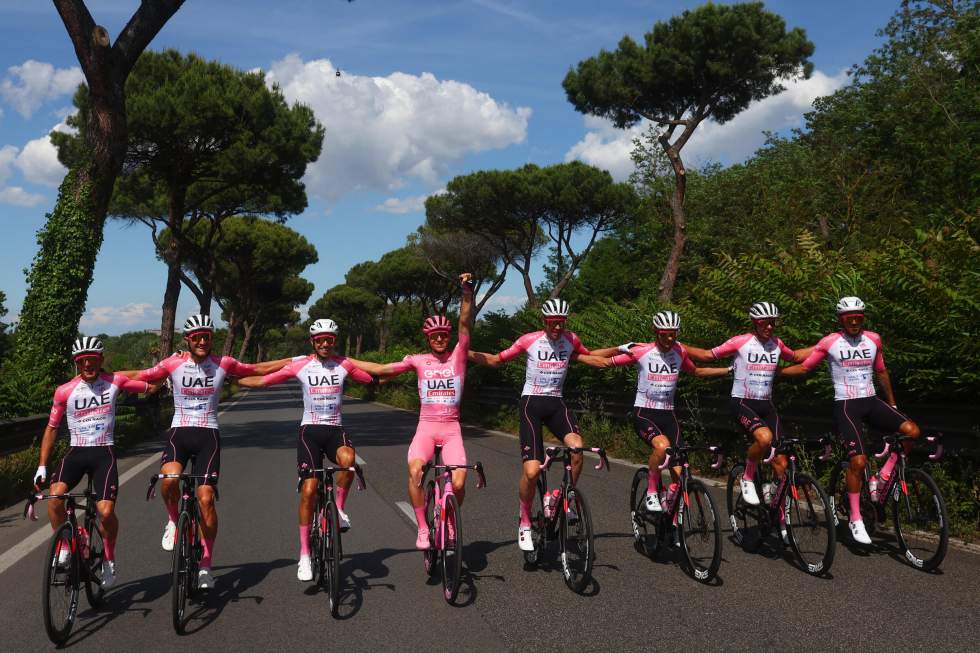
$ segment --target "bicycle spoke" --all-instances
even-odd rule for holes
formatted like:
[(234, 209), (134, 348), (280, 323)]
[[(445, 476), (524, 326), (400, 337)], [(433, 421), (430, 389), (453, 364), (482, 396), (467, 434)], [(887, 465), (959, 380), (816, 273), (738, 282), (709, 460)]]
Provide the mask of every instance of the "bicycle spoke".
[[(904, 556), (913, 566), (926, 570), (936, 569), (944, 558), (948, 544), (948, 523), (943, 499), (933, 479), (921, 469), (907, 469), (905, 487), (896, 493), (894, 489), (889, 500), (893, 503), (893, 518), (898, 544)], [(900, 482), (895, 488), (902, 487)]]
[(706, 583), (715, 577), (720, 563), (721, 542), (720, 537), (720, 526), (713, 500), (701, 482), (693, 481), (688, 484), (687, 497), (677, 497), (681, 502), (682, 518), (678, 523), (682, 533), (683, 548), (690, 568), (695, 579)]
[[(79, 594), (78, 561), (73, 549), (75, 544), (72, 522), (66, 522), (56, 532), (52, 540), (46, 562), (43, 592), (43, 603), (45, 627), (49, 638), (56, 644), (60, 644), (67, 640), (72, 628), (77, 610)], [(61, 550), (70, 552), (59, 565), (59, 559)]]
[(795, 498), (792, 492), (788, 498), (789, 506), (786, 524), (790, 537), (790, 543), (803, 569), (809, 573), (816, 575), (828, 573), (833, 560), (836, 541), (832, 511), (825, 493), (815, 480), (804, 474), (796, 474), (795, 483), (791, 490), (795, 490)]

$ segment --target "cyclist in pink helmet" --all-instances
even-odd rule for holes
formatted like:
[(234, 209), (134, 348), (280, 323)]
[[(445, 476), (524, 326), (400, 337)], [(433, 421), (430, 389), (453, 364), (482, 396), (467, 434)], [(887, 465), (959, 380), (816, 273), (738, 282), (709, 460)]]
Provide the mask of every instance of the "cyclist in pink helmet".
[[(449, 347), (452, 325), (445, 316), (437, 315), (427, 318), (422, 325), (431, 351), (406, 356), (401, 362), (379, 364), (347, 358), (355, 367), (377, 376), (393, 376), (414, 370), (418, 379), (418, 390), (421, 404), (418, 427), (408, 451), (408, 495), (416, 516), (418, 527), (416, 547), (423, 550), (429, 548), (429, 533), (425, 519), (423, 490), (418, 485), (425, 462), (432, 460), (436, 445), (442, 446), (442, 459), (446, 464), (465, 465), (466, 460), (459, 420), (459, 413), (469, 348), (473, 301), (472, 276), (469, 272), (459, 276), (463, 292), (459, 320), (459, 337), (454, 349)], [(453, 472), (453, 490), (461, 505), (464, 499), (466, 470), (458, 469)]]

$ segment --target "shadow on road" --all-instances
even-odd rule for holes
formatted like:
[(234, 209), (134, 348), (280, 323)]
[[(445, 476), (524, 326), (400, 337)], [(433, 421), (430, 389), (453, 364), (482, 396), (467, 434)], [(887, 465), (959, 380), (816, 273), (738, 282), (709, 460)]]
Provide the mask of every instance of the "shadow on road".
[(295, 564), (294, 559), (280, 559), (270, 561), (258, 562), (237, 566), (215, 567), (215, 589), (198, 597), (199, 605), (186, 617), (185, 634), (189, 635), (199, 631), (214, 621), (229, 604), (244, 600), (252, 601), (257, 605), (262, 603), (264, 597), (260, 595), (249, 595), (245, 593), (259, 583), (273, 570)]
[(105, 604), (99, 608), (90, 608), (80, 611), (76, 625), (68, 641), (64, 644), (63, 648), (74, 646), (89, 638), (114, 620), (128, 612), (141, 613), (144, 618), (152, 611), (150, 607), (141, 607), (140, 604), (150, 604), (164, 596), (170, 591), (170, 573), (139, 579), (119, 585), (105, 595)]

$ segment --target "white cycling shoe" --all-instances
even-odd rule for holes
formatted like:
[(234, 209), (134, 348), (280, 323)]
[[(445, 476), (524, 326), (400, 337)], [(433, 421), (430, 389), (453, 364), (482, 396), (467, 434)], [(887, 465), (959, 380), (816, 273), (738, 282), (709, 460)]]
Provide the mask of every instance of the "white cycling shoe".
[(786, 527), (781, 527), (780, 532), (781, 538), (784, 545), (788, 546), (791, 544), (790, 541), (788, 531)]
[(351, 523), (348, 515), (342, 510), (338, 508), (338, 516), (339, 524), (341, 532), (345, 532), (349, 530), (351, 526)]
[(760, 501), (756, 489), (754, 481), (750, 481), (744, 479), (740, 479), (740, 486), (742, 497), (746, 504), (756, 506), (760, 504)]
[(534, 551), (534, 544), (532, 534), (532, 530), (530, 526), (519, 525), (518, 540), (519, 547), (522, 551), (529, 552)]
[(69, 561), (70, 557), (70, 549), (66, 546), (61, 545), (58, 551), (57, 562), (57, 566), (62, 568), (66, 567)]
[(416, 549), (421, 550), (426, 550), (430, 548), (430, 534), (428, 528), (420, 528), (417, 534)]
[(652, 493), (648, 492), (646, 495), (645, 506), (647, 511), (652, 512), (662, 512), (663, 510), (657, 491)]
[(176, 524), (172, 521), (168, 521), (165, 527), (161, 543), (163, 550), (167, 551), (171, 551), (173, 550), (176, 537)]
[(853, 539), (858, 543), (868, 545), (872, 543), (870, 536), (868, 534), (863, 521), (849, 521), (849, 528)]
[(297, 569), (297, 577), (299, 581), (308, 582), (313, 581), (313, 575), (311, 559), (307, 554), (299, 558)]
[(102, 575), (101, 584), (102, 588), (107, 589), (113, 586), (116, 581), (116, 570), (114, 561), (104, 560), (102, 564)]
[(210, 569), (200, 569), (198, 573), (198, 589), (205, 591), (213, 589), (214, 585), (214, 580)]

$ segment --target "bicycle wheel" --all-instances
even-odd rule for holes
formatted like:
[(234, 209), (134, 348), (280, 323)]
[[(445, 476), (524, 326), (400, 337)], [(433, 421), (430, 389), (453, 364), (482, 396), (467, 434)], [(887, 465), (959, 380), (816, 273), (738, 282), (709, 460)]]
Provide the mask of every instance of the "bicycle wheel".
[(427, 482), (424, 498), (425, 516), (430, 535), (430, 546), (423, 553), (424, 568), (428, 576), (433, 577), (437, 570), (437, 560), (438, 552), (435, 545), (435, 525), (434, 520), (436, 499), (435, 501), (435, 484), (433, 480)]
[[(727, 482), (726, 505), (735, 542), (747, 552), (754, 552), (759, 548), (764, 536), (764, 530), (762, 513), (766, 510), (765, 506), (753, 506), (746, 503), (742, 496), (740, 483), (745, 469), (744, 464), (740, 463), (733, 466)], [(758, 497), (763, 495), (757, 479), (755, 479)]]
[(575, 512), (578, 518), (574, 524), (569, 524), (568, 511), (564, 510), (562, 504), (556, 507), (561, 513), (559, 518), (560, 522), (561, 561), (565, 583), (573, 592), (582, 592), (591, 580), (591, 574), (594, 557), (594, 536), (589, 508), (586, 499), (578, 488), (569, 488), (567, 499), (568, 510)]
[(545, 519), (543, 504), (546, 487), (544, 479), (544, 473), (542, 472), (538, 479), (537, 486), (537, 490), (533, 501), (531, 518), (532, 536), (532, 540), (534, 544), (534, 550), (522, 552), (526, 565), (535, 566), (539, 563), (543, 549), (546, 543), (546, 530), (548, 527), (548, 520)]
[(447, 602), (451, 603), (455, 600), (459, 590), (462, 567), (462, 544), (460, 511), (457, 498), (452, 493), (446, 497), (443, 516), (445, 528), (441, 531), (444, 539), (441, 551), (444, 597)]
[(720, 523), (714, 502), (706, 487), (700, 481), (692, 480), (687, 482), (687, 496), (679, 498), (683, 501), (678, 521), (683, 549), (690, 571), (696, 580), (706, 583), (714, 579), (720, 566), (722, 545)]
[(656, 554), (657, 546), (657, 539), (654, 533), (650, 532), (654, 527), (651, 521), (651, 516), (645, 508), (645, 495), (648, 484), (649, 470), (645, 467), (641, 467), (635, 472), (631, 486), (630, 499), (630, 519), (635, 548), (646, 556), (652, 557)]
[(935, 569), (941, 564), (946, 554), (948, 545), (948, 522), (944, 500), (934, 480), (923, 470), (915, 468), (906, 468), (905, 490), (898, 482), (892, 492), (893, 516), (897, 542), (904, 556), (913, 566), (927, 571)]
[(316, 502), (312, 520), (309, 529), (309, 542), (311, 569), (313, 576), (313, 581), (317, 586), (322, 585), (323, 579), (323, 553), (322, 549), (323, 543), (322, 529), (323, 523), (323, 516), (321, 503), (319, 497)]
[(324, 550), (325, 585), (328, 592), (330, 611), (333, 616), (337, 616), (339, 608), (340, 568), (340, 540), (341, 536), (336, 505), (332, 502), (328, 502), (325, 509), (326, 521), (326, 528), (324, 534), (325, 545)]
[(833, 562), (836, 546), (834, 519), (831, 505), (826, 493), (817, 481), (806, 474), (796, 472), (794, 483), (787, 494), (788, 508), (786, 512), (786, 524), (792, 548), (804, 571), (813, 575), (822, 575), (828, 573)]
[(102, 585), (104, 555), (104, 542), (95, 519), (86, 520), (86, 525), (89, 541), (88, 554), (87, 558), (83, 557), (84, 563), (82, 570), (85, 576), (85, 593), (90, 606), (97, 608), (103, 605), (105, 591)]
[[(76, 543), (74, 531), (70, 522), (66, 522), (56, 530), (49, 547), (48, 555), (45, 559), (46, 564), (43, 591), (43, 613), (45, 626), (49, 639), (54, 643), (60, 645), (68, 639), (76, 616), (79, 598), (79, 566), (74, 548)], [(69, 552), (64, 564), (58, 565), (59, 552), (63, 549)]]
[[(850, 464), (846, 461), (841, 461), (839, 465), (835, 466), (832, 470), (830, 481), (827, 491), (828, 497), (833, 503), (835, 520), (837, 525), (841, 525), (850, 521), (849, 499), (847, 494), (846, 481), (846, 471)], [(868, 474), (866, 469), (860, 494), (860, 512), (868, 535), (873, 536), (876, 530), (878, 521), (878, 512), (871, 499), (867, 484)], [(848, 537), (850, 537), (849, 530), (845, 529)]]
[(172, 622), (176, 633), (183, 634), (186, 607), (192, 591), (192, 586), (196, 579), (193, 576), (193, 549), (195, 536), (195, 525), (188, 512), (184, 511), (179, 515), (176, 530), (176, 537), (172, 557), (171, 601), (172, 605)]

